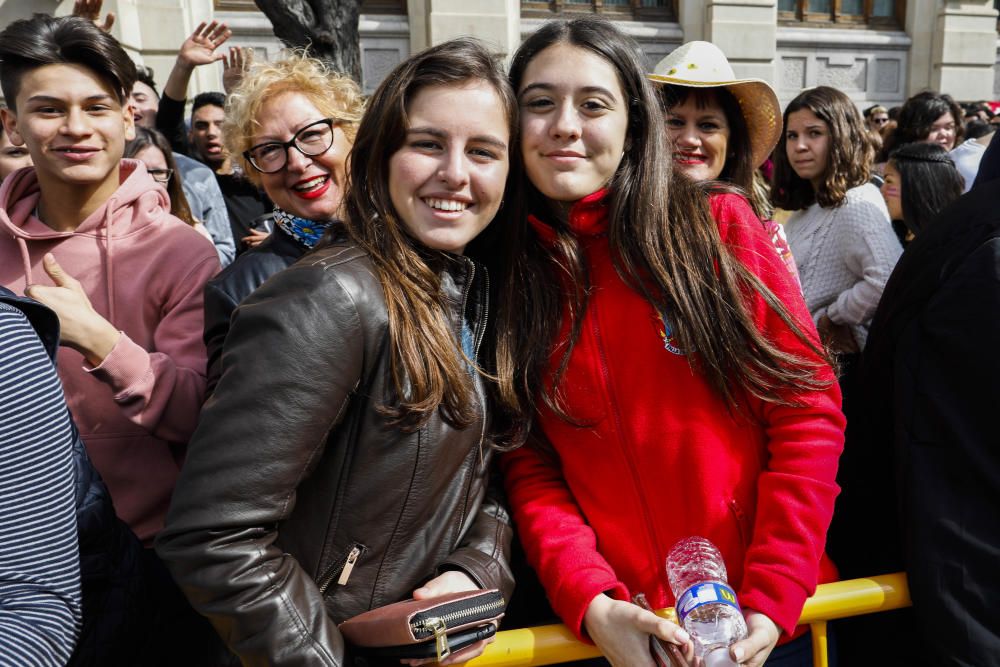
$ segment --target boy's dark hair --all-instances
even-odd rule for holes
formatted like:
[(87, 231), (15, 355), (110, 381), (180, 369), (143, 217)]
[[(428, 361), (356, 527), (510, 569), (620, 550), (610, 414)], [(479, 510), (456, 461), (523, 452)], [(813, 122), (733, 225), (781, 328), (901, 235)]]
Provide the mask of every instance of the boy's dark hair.
[(200, 108), (204, 106), (216, 106), (225, 109), (225, 93), (211, 91), (201, 93), (195, 96), (192, 105), (192, 115)]
[(977, 117), (967, 122), (965, 128), (965, 139), (978, 139), (991, 133), (995, 130), (986, 122)]
[(160, 96), (154, 78), (154, 72), (149, 66), (137, 66), (136, 68), (137, 72), (136, 81), (144, 84), (151, 88), (158, 99)]
[(113, 37), (96, 27), (93, 22), (79, 17), (69, 16), (58, 18), (36, 13), (32, 18), (13, 22), (0, 33), (0, 87), (9, 106), (14, 109), (23, 76), (33, 69), (54, 64), (74, 64), (86, 67), (111, 88), (119, 102), (124, 104), (130, 94), (136, 78), (136, 69), (132, 60)]

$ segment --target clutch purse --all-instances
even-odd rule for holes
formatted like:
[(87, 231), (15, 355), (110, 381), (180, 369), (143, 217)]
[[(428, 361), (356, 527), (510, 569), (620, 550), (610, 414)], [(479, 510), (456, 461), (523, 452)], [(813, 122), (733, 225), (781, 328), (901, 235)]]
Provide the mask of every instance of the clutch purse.
[(498, 589), (466, 591), (423, 600), (408, 600), (378, 608), (353, 617), (341, 623), (339, 629), (347, 641), (361, 654), (377, 657), (407, 659), (434, 658), (440, 662), (453, 652), (494, 635), (499, 621), (504, 615), (506, 602)]

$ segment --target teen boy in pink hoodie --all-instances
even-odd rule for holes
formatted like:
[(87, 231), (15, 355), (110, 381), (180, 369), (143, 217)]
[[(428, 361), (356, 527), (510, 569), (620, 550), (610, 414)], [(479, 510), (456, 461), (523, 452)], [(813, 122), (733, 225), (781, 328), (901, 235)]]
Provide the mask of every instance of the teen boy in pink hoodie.
[(126, 104), (135, 76), (134, 65), (115, 40), (82, 19), (38, 17), (10, 25), (0, 36), (0, 84), (10, 107), (2, 111), (5, 128), (13, 142), (27, 147), (36, 166), (13, 173), (0, 187), (0, 284), (40, 300), (59, 314), (64, 347), (59, 356), (59, 371), (73, 413), (94, 462), (109, 487), (119, 513), (148, 545), (161, 526), (186, 441), (194, 430), (204, 394), (206, 357), (201, 338), (203, 325), (202, 294), (205, 283), (220, 267), (210, 242), (170, 214), (168, 195), (138, 161), (122, 160), (125, 141), (135, 136), (132, 114)]
[(195, 427), (205, 390), (206, 353), (202, 342), (204, 285), (219, 269), (217, 254), (209, 241), (170, 214), (168, 195), (138, 161), (122, 160), (125, 141), (134, 136), (133, 114), (127, 103), (136, 75), (132, 61), (114, 39), (82, 18), (37, 16), (10, 24), (0, 35), (0, 83), (9, 108), (2, 111), (4, 128), (13, 143), (27, 147), (35, 167), (17, 170), (0, 184), (0, 284), (41, 301), (57, 313), (63, 335), (57, 368), (71, 409), (95, 466), (104, 478), (119, 514), (148, 546), (161, 528), (187, 442)]

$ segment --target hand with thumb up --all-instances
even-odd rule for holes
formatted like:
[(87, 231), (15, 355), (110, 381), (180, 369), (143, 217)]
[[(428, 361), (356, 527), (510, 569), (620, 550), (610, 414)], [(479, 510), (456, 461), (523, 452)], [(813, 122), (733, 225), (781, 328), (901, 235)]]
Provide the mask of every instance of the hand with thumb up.
[(120, 333), (111, 323), (94, 310), (80, 283), (60, 266), (52, 254), (46, 254), (43, 259), (43, 268), (55, 284), (51, 286), (43, 285), (30, 285), (26, 290), (26, 295), (49, 307), (58, 315), (61, 332), (61, 344), (74, 349), (83, 354), (91, 365), (98, 366), (109, 354), (118, 340)]

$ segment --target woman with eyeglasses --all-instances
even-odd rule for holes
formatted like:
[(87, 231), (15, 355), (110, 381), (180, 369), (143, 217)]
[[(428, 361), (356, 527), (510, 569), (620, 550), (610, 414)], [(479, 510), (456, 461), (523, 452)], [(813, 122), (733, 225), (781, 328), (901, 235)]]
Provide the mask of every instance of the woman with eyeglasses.
[(273, 274), (289, 266), (314, 247), (329, 226), (338, 219), (346, 181), (347, 160), (364, 107), (362, 93), (353, 79), (331, 72), (321, 61), (294, 54), (278, 62), (254, 64), (228, 99), (224, 134), (230, 154), (237, 157), (244, 172), (274, 203), (274, 229), (268, 238), (239, 257), (206, 286), (205, 300), (206, 316), (205, 340), (208, 352), (209, 393), (214, 389), (220, 375), (222, 347), (229, 329), (231, 315), (240, 302)]
[[(358, 127), (350, 175), (342, 219), (320, 247), (265, 282), (234, 311), (218, 385), (203, 411), (157, 548), (193, 605), (208, 617), (243, 665), (383, 665), (355, 660), (337, 625), (360, 612), (411, 598), (421, 599), (477, 589), (499, 589), (506, 598), (514, 587), (508, 560), (512, 529), (491, 474), (495, 450), (519, 438), (522, 407), (512, 395), (516, 341), (501, 325), (513, 303), (495, 297), (512, 273), (519, 229), (501, 210), (508, 178), (516, 164), (517, 102), (497, 59), (480, 43), (468, 38), (445, 42), (407, 59), (385, 78)], [(309, 222), (326, 221), (338, 213), (329, 194), (343, 185), (341, 125), (325, 121), (332, 112), (295, 88), (264, 97), (243, 154), (284, 216), (278, 229), (309, 239)], [(482, 639), (446, 658), (448, 663), (474, 658), (485, 647)]]
[(135, 159), (143, 163), (152, 179), (165, 187), (170, 198), (171, 212), (174, 216), (186, 223), (210, 240), (211, 236), (203, 224), (194, 217), (182, 187), (180, 174), (177, 169), (169, 143), (159, 131), (141, 126), (135, 126), (136, 138), (126, 143), (124, 157)]

